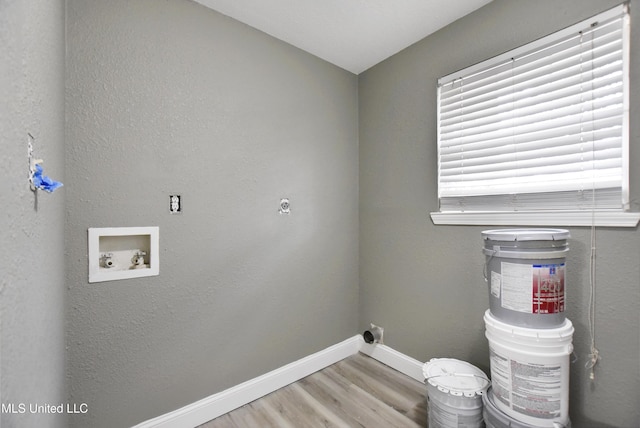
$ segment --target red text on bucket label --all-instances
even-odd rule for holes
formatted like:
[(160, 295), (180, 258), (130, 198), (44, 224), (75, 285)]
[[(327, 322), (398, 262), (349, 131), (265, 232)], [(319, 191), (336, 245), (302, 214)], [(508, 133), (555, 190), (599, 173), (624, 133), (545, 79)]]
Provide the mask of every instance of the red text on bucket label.
[(555, 264), (533, 265), (533, 313), (544, 314), (550, 314), (564, 312), (565, 300), (565, 286), (564, 263), (560, 264)]
[[(500, 278), (495, 278), (500, 285), (501, 291), (501, 306), (506, 309), (525, 313), (542, 314), (550, 314), (564, 312), (565, 300), (565, 264), (538, 264), (534, 265), (502, 262)], [(495, 279), (492, 274), (492, 281)]]

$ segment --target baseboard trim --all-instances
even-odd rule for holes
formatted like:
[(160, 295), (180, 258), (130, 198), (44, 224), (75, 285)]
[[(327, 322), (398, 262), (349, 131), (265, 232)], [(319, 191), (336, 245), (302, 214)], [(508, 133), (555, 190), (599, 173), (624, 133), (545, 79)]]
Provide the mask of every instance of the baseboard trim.
[(311, 355), (265, 374), (176, 410), (139, 424), (132, 428), (192, 428), (231, 411), (333, 364), (358, 352), (364, 342), (359, 334), (344, 341)]
[(365, 354), (416, 380), (424, 383), (423, 368), (424, 363), (399, 352), (394, 349), (382, 344), (367, 344), (363, 342), (360, 351)]
[(193, 428), (242, 406), (327, 367), (358, 352), (361, 352), (421, 382), (425, 381), (421, 371), (424, 364), (383, 344), (366, 344), (361, 335), (356, 335), (344, 341), (306, 357), (270, 372), (161, 416), (145, 421), (132, 428)]

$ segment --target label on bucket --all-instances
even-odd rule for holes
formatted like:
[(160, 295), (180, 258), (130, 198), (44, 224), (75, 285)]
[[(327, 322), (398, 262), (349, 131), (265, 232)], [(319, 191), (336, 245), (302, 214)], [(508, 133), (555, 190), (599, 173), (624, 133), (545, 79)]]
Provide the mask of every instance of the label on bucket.
[(490, 292), (494, 297), (499, 299), (500, 298), (501, 284), (501, 274), (493, 271), (491, 272), (490, 291)]
[(457, 408), (440, 404), (434, 403), (433, 400), (428, 400), (428, 420), (429, 426), (445, 428), (455, 428), (462, 427), (477, 428), (483, 426), (482, 408), (468, 410), (470, 409)]
[(540, 364), (515, 360), (498, 354), (490, 346), (490, 352), (492, 379), (492, 385), (494, 396), (502, 403), (518, 413), (540, 419), (553, 419), (559, 417), (561, 412), (561, 403), (563, 390), (562, 375), (562, 366), (556, 363)]
[(494, 291), (494, 281), (498, 284), (501, 290), (501, 304), (503, 308), (520, 312), (538, 314), (551, 314), (564, 312), (565, 302), (565, 264), (524, 264), (501, 262), (501, 275), (492, 271), (492, 294), (497, 295)]

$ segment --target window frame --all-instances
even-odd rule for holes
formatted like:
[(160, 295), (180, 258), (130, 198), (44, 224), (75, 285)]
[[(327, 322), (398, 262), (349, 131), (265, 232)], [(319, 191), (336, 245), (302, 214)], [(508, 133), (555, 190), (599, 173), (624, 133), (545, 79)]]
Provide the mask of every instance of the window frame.
[[(431, 213), (433, 224), (486, 225), (582, 226), (635, 227), (640, 221), (640, 212), (631, 212), (627, 206), (619, 209), (579, 209), (515, 211), (492, 210), (482, 211), (441, 211)], [(629, 196), (629, 94), (630, 90), (629, 81), (630, 46), (629, 13), (627, 4), (622, 4), (600, 14), (542, 38), (502, 54), (443, 77), (438, 82), (439, 88), (441, 82), (457, 79), (462, 75), (470, 75), (486, 68), (491, 64), (498, 64), (520, 55), (548, 42), (550, 38), (561, 38), (579, 32), (592, 23), (623, 15), (623, 79), (624, 88), (623, 135), (623, 178), (621, 184), (623, 195)], [(440, 88), (438, 90), (438, 175), (440, 174)], [(440, 188), (438, 194), (438, 202), (440, 206)], [(440, 186), (440, 175), (437, 180)]]

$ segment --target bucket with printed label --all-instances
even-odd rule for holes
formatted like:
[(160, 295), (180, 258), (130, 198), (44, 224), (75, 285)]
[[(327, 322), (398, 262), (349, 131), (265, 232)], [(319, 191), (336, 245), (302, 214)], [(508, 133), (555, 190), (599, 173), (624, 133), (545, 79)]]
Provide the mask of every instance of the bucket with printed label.
[(484, 243), (483, 252), (486, 258), (484, 275), (489, 288), (489, 306), (492, 314), (498, 319), (513, 325), (532, 328), (552, 328), (562, 325), (565, 319), (566, 291), (565, 277), (566, 255), (569, 249), (567, 241), (571, 235), (565, 229), (498, 229), (481, 232)]
[(423, 366), (423, 373), (427, 388), (428, 410), (428, 427), (433, 428), (484, 428), (482, 412), (482, 396), (491, 384), (483, 371), (467, 362), (449, 358), (433, 358)]
[[(515, 420), (496, 407), (495, 398), (493, 394), (492, 388), (489, 388), (483, 396), (483, 416), (486, 428), (539, 428), (539, 425), (533, 425)], [(570, 428), (572, 424), (568, 420), (566, 424), (557, 423), (556, 428)]]
[(515, 326), (498, 321), (488, 309), (484, 316), (486, 329), (485, 334), (489, 342), (492, 389), (495, 406), (510, 417), (518, 421), (538, 427), (549, 427), (566, 426), (569, 420), (569, 389), (570, 355), (573, 350), (572, 339), (574, 329), (570, 320), (566, 319), (560, 327), (549, 329), (532, 329)]

